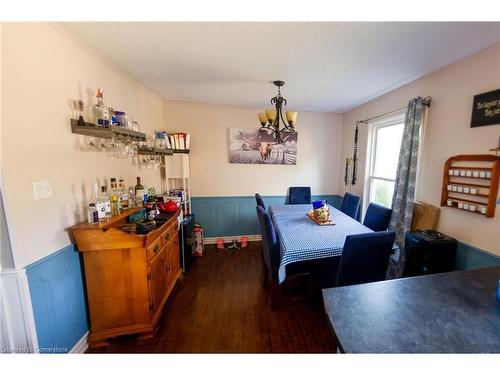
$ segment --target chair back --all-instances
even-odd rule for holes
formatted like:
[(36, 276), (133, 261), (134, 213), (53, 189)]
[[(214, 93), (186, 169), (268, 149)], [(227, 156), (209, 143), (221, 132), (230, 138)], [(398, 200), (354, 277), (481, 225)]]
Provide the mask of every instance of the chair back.
[(392, 213), (392, 210), (378, 204), (371, 202), (368, 207), (365, 216), (363, 223), (366, 226), (376, 232), (381, 231), (385, 231), (388, 229)]
[(259, 193), (255, 193), (255, 197), (257, 206), (260, 206), (264, 208), (265, 210), (266, 208), (265, 204), (263, 200), (263, 199)]
[(386, 280), (385, 279), (391, 253), (395, 238), (395, 231), (385, 231), (383, 232), (374, 232), (347, 236), (340, 261), (337, 277), (336, 286), (342, 286), (359, 284)]
[(357, 220), (360, 204), (360, 197), (356, 195), (346, 192), (343, 198), (341, 207), (340, 211), (351, 217), (356, 220)]
[(277, 279), (280, 256), (280, 246), (278, 237), (276, 233), (270, 215), (261, 206), (257, 206), (256, 209), (262, 236), (263, 254), (264, 261), (269, 274), (272, 279)]
[(311, 204), (311, 188), (309, 187), (290, 187), (289, 190), (289, 204)]

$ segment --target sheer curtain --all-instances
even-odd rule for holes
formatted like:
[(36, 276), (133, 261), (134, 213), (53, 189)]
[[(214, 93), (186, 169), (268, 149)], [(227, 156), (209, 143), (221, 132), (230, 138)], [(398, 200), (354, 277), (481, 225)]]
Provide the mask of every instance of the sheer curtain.
[(396, 234), (396, 243), (399, 248), (399, 256), (395, 256), (391, 257), (387, 275), (388, 278), (395, 278), (400, 277), (403, 271), (406, 258), (406, 253), (404, 247), (405, 236), (406, 232), (410, 230), (411, 226), (415, 193), (418, 164), (420, 140), (420, 133), (424, 116), (424, 106), (422, 102), (422, 96), (409, 101), (407, 108), (401, 145), (393, 198), (392, 203), (392, 215), (389, 227), (390, 230), (394, 230)]

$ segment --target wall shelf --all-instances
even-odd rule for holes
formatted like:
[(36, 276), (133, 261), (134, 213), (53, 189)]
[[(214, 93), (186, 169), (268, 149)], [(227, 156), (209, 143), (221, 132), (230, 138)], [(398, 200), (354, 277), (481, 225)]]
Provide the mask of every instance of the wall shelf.
[(154, 149), (148, 148), (138, 148), (137, 154), (142, 155), (173, 155), (173, 150), (169, 149), (155, 148)]
[[(485, 155), (457, 155), (449, 158), (444, 165), (443, 181), (441, 199), (441, 206), (445, 206), (460, 209), (455, 206), (448, 206), (447, 201), (472, 203), (486, 208), (486, 217), (494, 217), (497, 196), (498, 192), (500, 169), (500, 157), (487, 154)], [(458, 176), (449, 174), (449, 170), (470, 170), (491, 171), (491, 177)], [(488, 193), (473, 194), (460, 192), (447, 189), (448, 185), (466, 186), (480, 188), (488, 190)], [(472, 183), (463, 183), (456, 180), (463, 178), (470, 180), (489, 181), (489, 185)], [(482, 163), (476, 167), (469, 165), (463, 165), (463, 163), (474, 163)], [(456, 194), (465, 194), (469, 198), (457, 198)], [(482, 198), (485, 201), (470, 200), (474, 197)], [(480, 213), (480, 210), (475, 211), (461, 210), (473, 213)], [(483, 165), (489, 163), (488, 167)]]
[(99, 127), (92, 123), (85, 122), (85, 126), (78, 125), (78, 120), (74, 119), (71, 119), (71, 125), (72, 133), (77, 134), (96, 137), (101, 138), (111, 139), (114, 137), (120, 137), (129, 138), (136, 141), (146, 141), (146, 134), (139, 132), (134, 131), (123, 127), (114, 125), (110, 125), (107, 127)]
[[(449, 181), (449, 184), (452, 185), (472, 187), (482, 188), (489, 189), (490, 186), (488, 185), (480, 184), (476, 184), (460, 182)], [(455, 176), (450, 176), (451, 178)]]

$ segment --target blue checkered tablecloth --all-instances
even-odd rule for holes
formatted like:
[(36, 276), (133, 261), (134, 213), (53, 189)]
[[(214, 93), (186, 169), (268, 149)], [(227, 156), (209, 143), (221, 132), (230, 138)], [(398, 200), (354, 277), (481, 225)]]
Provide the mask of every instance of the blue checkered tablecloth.
[(359, 234), (372, 232), (373, 231), (330, 205), (331, 218), (336, 225), (330, 226), (319, 226), (306, 216), (307, 212), (313, 207), (308, 204), (304, 205), (289, 205), (273, 206), (269, 207), (269, 212), (275, 225), (280, 240), (281, 252), (281, 259), (279, 269), (279, 282), (282, 283), (286, 277), (286, 265), (296, 262), (336, 256), (341, 256), (346, 236), (354, 234)]

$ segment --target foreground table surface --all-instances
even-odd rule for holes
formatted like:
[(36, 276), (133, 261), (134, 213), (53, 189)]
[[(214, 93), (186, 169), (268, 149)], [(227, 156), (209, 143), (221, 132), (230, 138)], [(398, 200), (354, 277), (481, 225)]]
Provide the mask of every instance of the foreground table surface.
[(348, 235), (372, 232), (373, 231), (330, 205), (331, 218), (336, 225), (328, 226), (320, 226), (314, 223), (306, 214), (313, 207), (309, 204), (302, 204), (298, 205), (270, 206), (269, 211), (276, 226), (281, 245), (281, 258), (279, 270), (279, 281), (283, 282), (286, 277), (286, 265), (291, 263), (316, 259), (338, 256), (342, 254), (343, 246)]
[(500, 305), (496, 300), (495, 294), (500, 274), (500, 267), (461, 271), (328, 289), (322, 290), (325, 308), (342, 351), (349, 353), (500, 353)]

